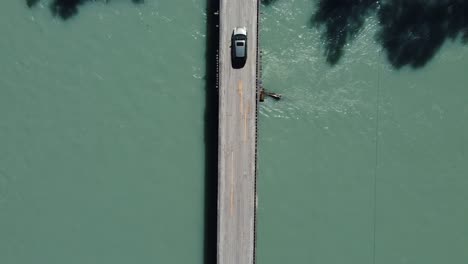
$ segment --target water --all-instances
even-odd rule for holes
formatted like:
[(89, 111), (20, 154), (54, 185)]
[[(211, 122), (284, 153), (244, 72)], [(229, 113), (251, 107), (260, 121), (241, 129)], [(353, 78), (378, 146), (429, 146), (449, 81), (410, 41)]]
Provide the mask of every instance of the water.
[(468, 138), (467, 67), (468, 47), (456, 42), (445, 42), (440, 51), (422, 68), (403, 67), (397, 70), (390, 64), (382, 47), (376, 38), (380, 23), (375, 16), (366, 16), (364, 25), (355, 39), (345, 45), (343, 55), (336, 65), (330, 66), (324, 54), (326, 43), (321, 30), (311, 26), (311, 17), (318, 10), (312, 1), (277, 1), (262, 7), (261, 42), (264, 53), (263, 81), (266, 89), (283, 94), (284, 99), (280, 101), (267, 100), (260, 107), (258, 246), (258, 263), (418, 263), (465, 262), (468, 258), (468, 229), (466, 225), (468, 221), (468, 158), (467, 154)]
[(80, 6), (76, 15), (65, 21), (49, 13), (49, 2), (42, 1), (32, 9), (27, 8), (25, 2), (11, 0), (0, 3), (0, 121), (0, 262), (5, 264), (24, 263), (203, 263), (204, 150), (205, 68), (205, 1), (149, 1), (138, 6), (130, 1), (92, 2)]
[[(7, 0), (0, 4), (0, 263), (204, 263), (206, 153), (205, 138), (205, 96), (206, 2), (202, 0), (180, 1), (149, 0), (136, 5), (130, 1), (88, 2), (78, 7), (78, 12), (65, 20), (53, 16), (49, 10), (50, 1), (43, 0), (31, 9), (22, 1)], [(316, 11), (314, 2), (303, 0), (278, 0), (262, 8), (261, 42), (264, 53), (263, 82), (268, 90), (284, 94), (281, 101), (266, 100), (260, 107), (258, 246), (257, 263), (426, 263), (464, 263), (468, 258), (468, 200), (467, 123), (468, 113), (466, 76), (468, 46), (449, 41), (422, 67), (397, 69), (390, 64), (385, 51), (375, 37), (380, 25), (376, 16), (365, 16), (363, 26), (354, 40), (345, 44), (341, 58), (331, 67), (324, 54), (326, 43), (321, 31), (311, 25), (310, 18)]]

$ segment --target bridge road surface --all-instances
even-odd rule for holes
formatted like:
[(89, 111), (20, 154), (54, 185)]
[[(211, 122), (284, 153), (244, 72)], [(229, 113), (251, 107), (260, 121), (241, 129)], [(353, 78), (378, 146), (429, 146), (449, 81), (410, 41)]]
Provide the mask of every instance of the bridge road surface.
[[(255, 224), (256, 202), (255, 184), (256, 178), (256, 125), (257, 103), (257, 40), (258, 0), (220, 0), (219, 49), (219, 81), (219, 97), (218, 182), (218, 249), (217, 256), (218, 264), (253, 264), (255, 251)], [(240, 69), (233, 69), (231, 62), (231, 35), (235, 27), (247, 27), (247, 60), (245, 66)]]

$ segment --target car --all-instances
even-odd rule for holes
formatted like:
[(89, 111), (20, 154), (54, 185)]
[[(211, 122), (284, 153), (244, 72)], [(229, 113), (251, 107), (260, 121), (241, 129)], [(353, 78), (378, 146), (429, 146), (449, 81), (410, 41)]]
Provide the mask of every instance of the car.
[(236, 27), (233, 31), (231, 42), (231, 50), (232, 64), (234, 68), (241, 68), (244, 66), (247, 59), (247, 31), (245, 27)]

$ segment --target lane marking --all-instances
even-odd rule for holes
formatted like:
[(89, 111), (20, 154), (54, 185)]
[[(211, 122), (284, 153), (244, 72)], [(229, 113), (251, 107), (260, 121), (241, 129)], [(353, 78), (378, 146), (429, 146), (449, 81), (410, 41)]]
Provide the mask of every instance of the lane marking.
[(248, 103), (247, 108), (244, 114), (244, 135), (243, 140), (245, 144), (247, 140), (247, 117), (250, 112), (250, 103), (249, 105)]
[(240, 110), (242, 114), (243, 112), (244, 105), (243, 102), (243, 85), (242, 80), (239, 80), (238, 85), (238, 89), (237, 89), (239, 97), (240, 97)]
[(234, 202), (234, 158), (233, 151), (231, 151), (231, 176), (230, 200), (230, 214), (231, 218), (233, 216)]

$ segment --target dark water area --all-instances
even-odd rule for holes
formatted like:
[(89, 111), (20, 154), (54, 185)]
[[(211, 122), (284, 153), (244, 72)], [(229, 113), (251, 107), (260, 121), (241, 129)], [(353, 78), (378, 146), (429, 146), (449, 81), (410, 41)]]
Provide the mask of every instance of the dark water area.
[(378, 39), (387, 55), (389, 62), (396, 68), (400, 68), (406, 65), (417, 68), (425, 66), (441, 48), (445, 41), (449, 40), (454, 41), (461, 37), (465, 45), (468, 40), (468, 1), (453, 0), (423, 1), (411, 1), (398, 0), (381, 5), (382, 6), (378, 13), (378, 18), (382, 27), (378, 35)]
[(261, 3), (265, 5), (269, 5), (277, 1), (278, 0), (261, 0)]
[(345, 45), (353, 41), (362, 28), (366, 19), (370, 16), (377, 16), (380, 26), (376, 38), (386, 54), (389, 61), (396, 69), (405, 66), (416, 68), (424, 66), (432, 59), (446, 40), (454, 41), (461, 38), (465, 44), (468, 39), (468, 1), (456, 0), (425, 1), (421, 0), (414, 1), (396, 0), (379, 1), (373, 0), (348, 1), (335, 0), (320, 0), (317, 5), (317, 9), (311, 19), (311, 25), (322, 29), (326, 47), (325, 55), (328, 63), (334, 65), (342, 58)]
[[(50, 11), (55, 15), (65, 20), (70, 18), (74, 16), (78, 13), (79, 6), (87, 3), (98, 2), (95, 0), (53, 0), (50, 6)], [(41, 2), (41, 0), (26, 0), (27, 6), (31, 8)], [(135, 4), (140, 4), (144, 3), (144, 0), (128, 0)], [(102, 0), (102, 2), (108, 3), (112, 2), (112, 0)]]

